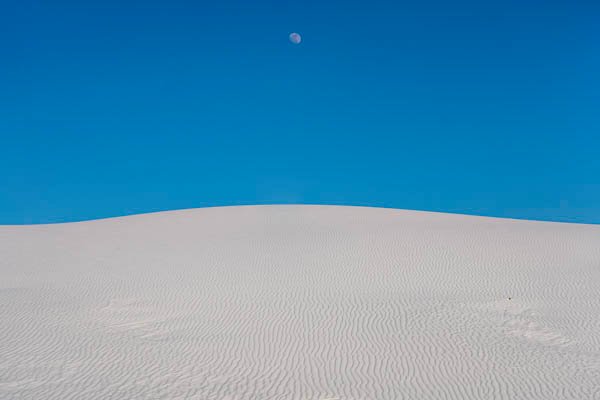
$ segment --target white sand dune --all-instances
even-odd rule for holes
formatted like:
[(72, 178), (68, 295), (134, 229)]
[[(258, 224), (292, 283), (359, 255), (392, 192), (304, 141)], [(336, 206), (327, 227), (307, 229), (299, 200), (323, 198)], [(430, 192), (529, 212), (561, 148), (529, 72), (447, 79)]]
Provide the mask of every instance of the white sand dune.
[(259, 206), (215, 208), (169, 212), (69, 224), (0, 227), (0, 399), (340, 399), (600, 399), (600, 226), (524, 221), (386, 209), (318, 206)]

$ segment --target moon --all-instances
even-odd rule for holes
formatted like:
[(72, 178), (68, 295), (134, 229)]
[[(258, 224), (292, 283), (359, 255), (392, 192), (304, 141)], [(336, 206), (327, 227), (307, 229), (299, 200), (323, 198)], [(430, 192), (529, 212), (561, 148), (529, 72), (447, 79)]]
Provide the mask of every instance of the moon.
[(302, 40), (302, 39), (301, 35), (295, 32), (289, 34), (289, 39), (291, 43), (296, 44), (300, 44)]

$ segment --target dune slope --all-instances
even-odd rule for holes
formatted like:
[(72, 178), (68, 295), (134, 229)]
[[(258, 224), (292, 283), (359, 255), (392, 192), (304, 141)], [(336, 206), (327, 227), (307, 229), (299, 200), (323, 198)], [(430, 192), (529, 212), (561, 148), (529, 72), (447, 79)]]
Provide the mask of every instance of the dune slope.
[(0, 226), (0, 399), (489, 399), (600, 399), (600, 226), (523, 221), (385, 209), (318, 206), (259, 206), (186, 210), (68, 224), (29, 226)]

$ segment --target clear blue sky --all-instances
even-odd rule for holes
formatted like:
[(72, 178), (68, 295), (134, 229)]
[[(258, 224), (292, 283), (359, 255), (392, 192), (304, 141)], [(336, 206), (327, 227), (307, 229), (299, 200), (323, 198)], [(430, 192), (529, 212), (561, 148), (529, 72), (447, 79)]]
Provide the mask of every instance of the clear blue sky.
[[(63, 222), (172, 209), (238, 204), (307, 203), (380, 206), (532, 219), (600, 223), (600, 3), (596, 1), (407, 1), (273, 0), (165, 1), (92, 0), (84, 1), (0, 0), (0, 224)], [(305, 40), (298, 46), (287, 41), (290, 31), (300, 32)]]

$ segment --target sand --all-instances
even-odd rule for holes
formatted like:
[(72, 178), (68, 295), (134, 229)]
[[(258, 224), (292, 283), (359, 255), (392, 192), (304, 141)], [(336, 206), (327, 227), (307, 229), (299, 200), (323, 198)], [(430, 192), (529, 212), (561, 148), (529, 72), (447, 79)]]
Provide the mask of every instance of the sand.
[(0, 226), (0, 399), (342, 399), (600, 399), (600, 226), (526, 221), (387, 209), (319, 206), (258, 206), (184, 210), (68, 224), (25, 226)]

